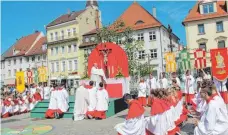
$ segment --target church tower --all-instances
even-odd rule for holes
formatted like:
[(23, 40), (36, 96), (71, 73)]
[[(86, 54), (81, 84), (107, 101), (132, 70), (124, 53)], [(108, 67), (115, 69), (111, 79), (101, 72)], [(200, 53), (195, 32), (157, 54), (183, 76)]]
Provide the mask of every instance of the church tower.
[(97, 0), (87, 0), (86, 5), (86, 9), (91, 7), (95, 9), (98, 9), (99, 5), (98, 7), (98, 3)]

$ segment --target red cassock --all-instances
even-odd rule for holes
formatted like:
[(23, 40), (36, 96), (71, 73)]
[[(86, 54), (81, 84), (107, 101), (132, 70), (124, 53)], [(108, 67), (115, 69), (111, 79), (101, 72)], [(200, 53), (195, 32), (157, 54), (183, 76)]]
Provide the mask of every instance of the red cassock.
[(106, 111), (98, 111), (96, 110), (93, 115), (97, 118), (104, 119), (106, 119)]
[[(5, 106), (9, 107), (11, 104), (12, 103), (8, 100), (6, 98), (3, 102), (4, 106)], [(5, 118), (6, 118), (10, 116), (10, 112), (6, 112), (5, 114), (0, 117)]]
[(138, 101), (144, 106), (148, 105), (147, 104), (147, 102), (146, 97), (138, 97)]
[(33, 96), (36, 102), (37, 101), (41, 101), (42, 99), (41, 95), (39, 94), (41, 93), (35, 93)]

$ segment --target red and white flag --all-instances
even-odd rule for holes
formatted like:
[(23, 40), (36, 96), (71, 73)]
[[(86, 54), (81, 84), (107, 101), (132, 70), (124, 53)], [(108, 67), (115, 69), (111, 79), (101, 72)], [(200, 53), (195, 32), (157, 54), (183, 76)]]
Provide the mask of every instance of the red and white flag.
[(202, 49), (199, 49), (195, 50), (194, 54), (195, 60), (195, 64), (194, 65), (196, 69), (201, 69), (206, 68), (206, 51), (205, 51)]

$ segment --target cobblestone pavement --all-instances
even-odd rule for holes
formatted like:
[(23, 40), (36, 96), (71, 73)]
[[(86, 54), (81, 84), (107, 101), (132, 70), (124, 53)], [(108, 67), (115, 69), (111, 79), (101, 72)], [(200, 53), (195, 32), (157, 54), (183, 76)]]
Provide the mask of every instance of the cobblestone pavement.
[[(46, 133), (46, 135), (115, 135), (117, 134), (115, 130), (114, 131), (114, 126), (119, 123), (123, 122), (125, 117), (127, 113), (127, 109), (107, 119), (103, 120), (84, 120), (76, 122), (75, 122), (70, 119), (42, 119), (34, 119), (30, 118), (29, 114), (25, 114), (11, 117), (10, 118), (2, 119), (2, 128), (13, 128), (20, 125), (22, 126), (35, 125), (44, 124), (53, 126), (53, 130), (50, 132)], [(183, 125), (181, 134), (184, 135), (191, 135), (193, 131), (193, 128), (191, 120), (189, 120)], [(146, 111), (145, 116), (149, 116), (149, 108), (146, 108)]]

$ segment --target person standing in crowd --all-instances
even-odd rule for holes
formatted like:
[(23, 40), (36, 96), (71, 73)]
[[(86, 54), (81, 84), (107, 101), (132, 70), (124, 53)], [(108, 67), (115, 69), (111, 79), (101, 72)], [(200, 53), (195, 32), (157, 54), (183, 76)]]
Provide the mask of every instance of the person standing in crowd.
[(190, 70), (187, 70), (185, 75), (183, 76), (184, 84), (185, 87), (184, 88), (185, 92), (184, 90), (185, 95), (185, 99), (187, 104), (191, 104), (192, 100), (193, 99), (195, 95), (194, 84), (195, 80), (191, 74), (190, 75)]
[(152, 105), (151, 104), (151, 94), (150, 96), (151, 91), (155, 90), (157, 88), (157, 84), (156, 79), (152, 74), (152, 72), (149, 76), (149, 79), (147, 80), (147, 84), (148, 96), (149, 94), (148, 99), (148, 106)]
[(176, 81), (176, 83), (180, 88), (181, 84), (179, 77), (178, 77), (176, 72), (172, 72), (171, 76), (171, 80), (170, 81), (172, 86), (172, 80), (175, 79)]
[(106, 119), (106, 111), (108, 110), (109, 100), (109, 96), (107, 91), (104, 87), (104, 85), (101, 81), (99, 84), (100, 89), (99, 87), (99, 90), (97, 92), (96, 98), (97, 96), (97, 101), (96, 108), (95, 117), (97, 120)]
[(73, 120), (76, 121), (83, 120), (86, 116), (87, 109), (89, 105), (89, 93), (87, 89), (85, 87), (85, 83), (83, 82), (81, 82), (80, 86), (76, 91), (75, 96), (75, 100), (74, 113)]
[(40, 90), (40, 94), (43, 100), (44, 98), (44, 89), (42, 83), (39, 83), (37, 88)]
[(160, 75), (159, 81), (157, 81), (157, 88), (161, 88), (166, 89), (168, 88), (168, 81), (165, 75), (165, 72), (162, 72)]
[(94, 83), (95, 82), (91, 81), (89, 83), (88, 93), (89, 91), (89, 104), (88, 109), (86, 114), (89, 119), (90, 117), (90, 119), (95, 117), (95, 112), (97, 101), (96, 95), (97, 93), (97, 89), (94, 85)]
[(147, 104), (146, 100), (147, 84), (145, 83), (143, 78), (141, 78), (140, 81), (138, 88), (138, 99), (140, 103), (144, 106), (148, 105)]
[(46, 81), (44, 84), (44, 89), (43, 87), (44, 93), (44, 99), (50, 99), (50, 87), (48, 87)]

